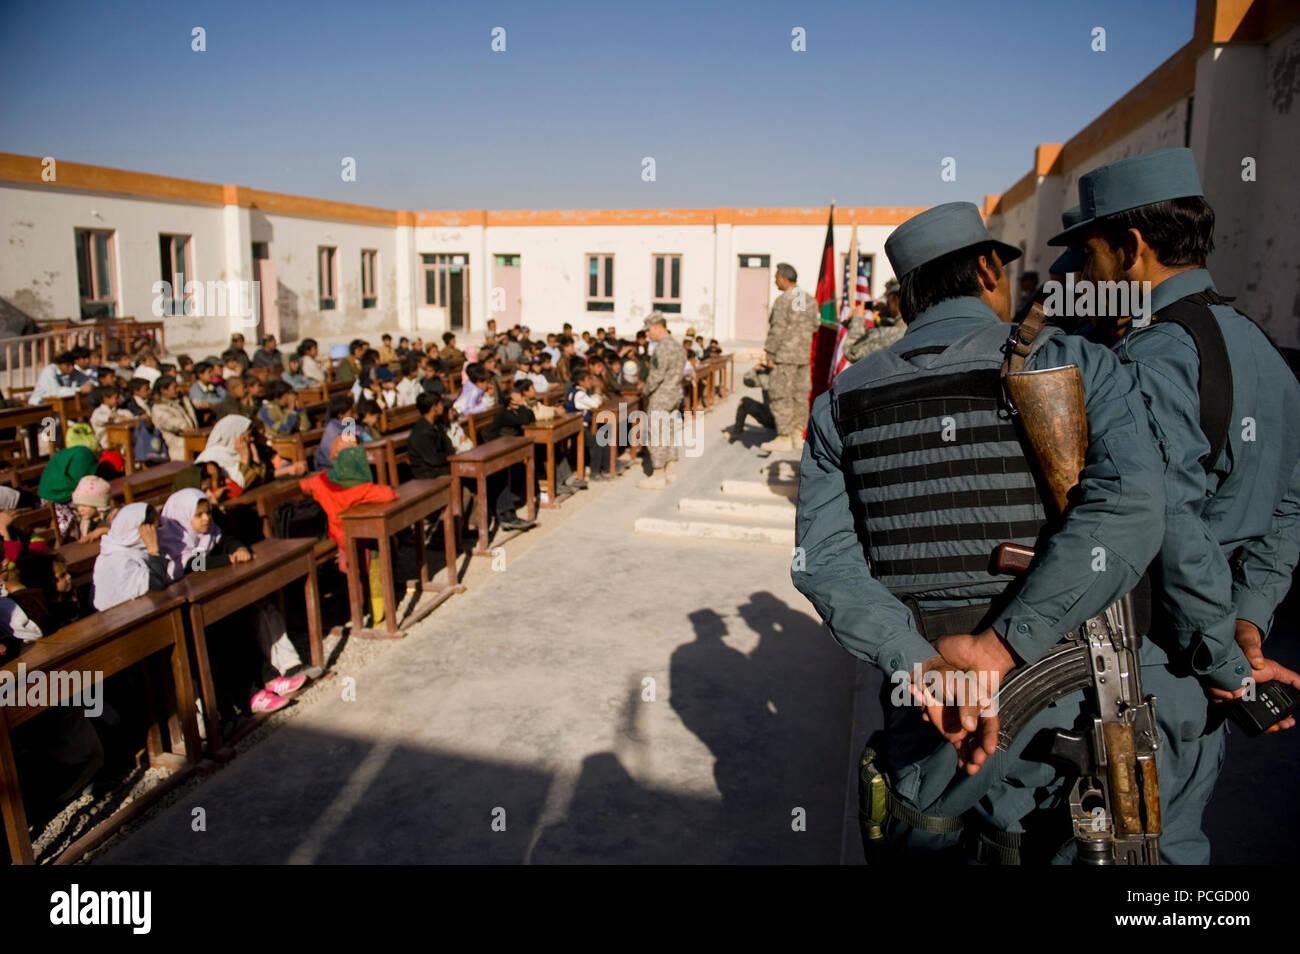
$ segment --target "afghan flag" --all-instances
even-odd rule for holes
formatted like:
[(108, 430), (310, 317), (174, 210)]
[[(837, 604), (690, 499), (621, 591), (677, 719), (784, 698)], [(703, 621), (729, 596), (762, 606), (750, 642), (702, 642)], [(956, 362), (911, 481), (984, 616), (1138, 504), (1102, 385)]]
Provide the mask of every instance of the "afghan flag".
[(832, 204), (825, 241), (816, 291), (816, 300), (819, 307), (820, 323), (812, 342), (810, 406), (817, 396), (829, 388), (835, 369), (833, 365), (836, 344), (841, 328), (837, 316), (835, 302), (836, 268), (835, 264), (833, 230), (833, 208)]

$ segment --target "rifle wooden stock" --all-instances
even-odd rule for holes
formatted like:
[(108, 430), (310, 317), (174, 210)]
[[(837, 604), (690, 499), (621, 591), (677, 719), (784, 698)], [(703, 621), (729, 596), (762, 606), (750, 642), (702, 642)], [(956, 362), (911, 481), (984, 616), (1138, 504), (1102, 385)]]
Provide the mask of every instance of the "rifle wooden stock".
[(1138, 835), (1144, 833), (1140, 810), (1141, 794), (1138, 787), (1136, 757), (1133, 727), (1131, 723), (1106, 721), (1102, 725), (1110, 784), (1111, 808), (1116, 835)]
[(1064, 512), (1070, 491), (1076, 486), (1085, 463), (1088, 443), (1088, 428), (1081, 374), (1077, 366), (1070, 365), (1065, 367), (1008, 373), (1004, 378), (1008, 395), (1020, 416), (1026, 441), (1038, 466), (1042, 478), (1056, 505), (1058, 515)]

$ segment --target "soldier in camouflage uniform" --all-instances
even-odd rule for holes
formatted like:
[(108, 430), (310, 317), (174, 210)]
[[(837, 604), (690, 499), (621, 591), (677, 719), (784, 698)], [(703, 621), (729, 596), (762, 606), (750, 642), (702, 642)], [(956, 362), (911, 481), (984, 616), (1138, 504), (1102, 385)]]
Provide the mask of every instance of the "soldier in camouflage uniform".
[(899, 300), (899, 283), (893, 278), (886, 285), (886, 307), (877, 312), (875, 327), (856, 337), (850, 331), (849, 342), (844, 351), (845, 358), (853, 364), (870, 353), (888, 348), (901, 339), (907, 327), (901, 316)]
[(810, 362), (813, 336), (819, 323), (818, 307), (815, 298), (796, 286), (797, 273), (791, 265), (783, 263), (777, 265), (775, 283), (781, 292), (771, 310), (769, 331), (764, 345), (767, 365), (771, 369), (770, 402), (778, 433), (773, 440), (760, 446), (765, 451), (797, 450), (803, 447), (803, 434), (808, 418), (811, 383)]
[(676, 430), (677, 414), (683, 399), (682, 381), (686, 362), (686, 353), (681, 343), (671, 335), (662, 314), (656, 311), (651, 313), (645, 324), (647, 335), (656, 345), (651, 358), (651, 370), (644, 389), (647, 396), (646, 410), (650, 417), (650, 430), (648, 436), (648, 449), (653, 469), (651, 474), (638, 483), (638, 487), (645, 489), (663, 489), (676, 480), (676, 464), (679, 451)]

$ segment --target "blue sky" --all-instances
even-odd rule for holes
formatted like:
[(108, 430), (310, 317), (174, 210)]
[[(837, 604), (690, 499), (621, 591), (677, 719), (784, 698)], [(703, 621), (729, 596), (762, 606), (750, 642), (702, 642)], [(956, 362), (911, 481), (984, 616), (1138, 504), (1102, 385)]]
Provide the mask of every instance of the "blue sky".
[[(1028, 170), (1036, 143), (1068, 139), (1191, 38), (1195, 0), (991, 2), (987, 0), (837, 3), (458, 3), (373, 2), (67, 3), (50, 0), (0, 0), (0, 149), (390, 208), (636, 208), (815, 205), (922, 205), (1001, 192)], [(957, 158), (957, 182), (940, 181), (940, 161)], [(357, 159), (357, 182), (340, 180), (343, 156)], [(1091, 51), (1091, 29), (1106, 28), (1107, 52)], [(191, 28), (205, 28), (207, 52), (191, 51)], [(507, 51), (491, 52), (491, 30), (505, 27)], [(792, 28), (806, 30), (807, 52), (791, 51)], [(640, 178), (644, 156), (655, 157), (656, 181)]]

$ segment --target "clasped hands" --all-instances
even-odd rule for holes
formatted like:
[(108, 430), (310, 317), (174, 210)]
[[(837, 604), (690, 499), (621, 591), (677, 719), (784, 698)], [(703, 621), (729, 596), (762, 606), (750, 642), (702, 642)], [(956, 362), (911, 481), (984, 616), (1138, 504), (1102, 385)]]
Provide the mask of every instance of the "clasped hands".
[(1017, 664), (1008, 647), (991, 628), (979, 634), (957, 634), (941, 637), (934, 643), (938, 654), (921, 664), (919, 677), (910, 684), (911, 695), (924, 709), (923, 718), (956, 748), (959, 768), (972, 775), (978, 772), (986, 761), (996, 750), (999, 722), (993, 703), (1002, 679)]

